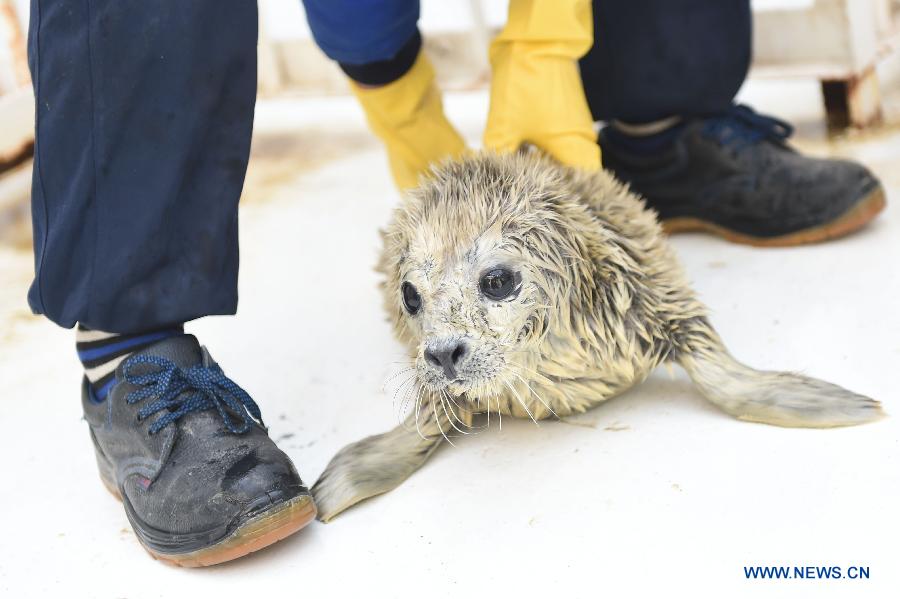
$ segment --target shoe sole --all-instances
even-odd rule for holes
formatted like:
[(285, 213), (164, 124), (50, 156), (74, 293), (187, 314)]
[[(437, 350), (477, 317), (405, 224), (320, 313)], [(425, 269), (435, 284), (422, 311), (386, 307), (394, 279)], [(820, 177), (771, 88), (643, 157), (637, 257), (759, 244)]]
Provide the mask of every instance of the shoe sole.
[[(269, 546), (297, 532), (314, 520), (317, 514), (315, 503), (310, 495), (301, 495), (274, 507), (251, 518), (226, 537), (211, 546), (183, 554), (168, 554), (157, 552), (141, 542), (142, 546), (153, 558), (171, 565), (183, 567), (201, 567), (215, 565), (236, 559)], [(101, 480), (109, 492), (122, 503), (123, 499), (120, 491), (101, 474)], [(136, 535), (140, 541), (140, 535)]]
[(662, 221), (663, 230), (669, 234), (688, 232), (705, 232), (714, 234), (732, 242), (759, 247), (788, 247), (816, 243), (845, 236), (860, 229), (877, 216), (884, 208), (886, 204), (884, 189), (880, 185), (849, 210), (838, 218), (822, 225), (775, 237), (757, 237), (731, 230), (720, 225), (694, 217), (678, 217)]

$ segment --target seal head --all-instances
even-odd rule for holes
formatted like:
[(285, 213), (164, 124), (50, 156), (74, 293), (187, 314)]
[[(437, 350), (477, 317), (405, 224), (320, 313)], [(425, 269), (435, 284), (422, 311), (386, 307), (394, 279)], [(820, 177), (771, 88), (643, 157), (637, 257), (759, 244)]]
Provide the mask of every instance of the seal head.
[[(497, 409), (531, 416), (580, 410), (641, 378), (668, 352), (670, 302), (658, 302), (654, 292), (669, 293), (690, 304), (677, 264), (661, 268), (670, 259), (652, 214), (624, 187), (605, 174), (583, 174), (535, 156), (482, 154), (436, 167), (431, 178), (407, 196), (384, 235), (385, 246), (381, 259), (386, 305), (399, 337), (411, 346), (419, 382), (426, 389), (484, 410), (496, 404)], [(608, 219), (585, 198), (599, 197), (618, 214)], [(591, 401), (573, 390), (589, 386)], [(659, 271), (668, 271), (665, 280), (651, 281)]]

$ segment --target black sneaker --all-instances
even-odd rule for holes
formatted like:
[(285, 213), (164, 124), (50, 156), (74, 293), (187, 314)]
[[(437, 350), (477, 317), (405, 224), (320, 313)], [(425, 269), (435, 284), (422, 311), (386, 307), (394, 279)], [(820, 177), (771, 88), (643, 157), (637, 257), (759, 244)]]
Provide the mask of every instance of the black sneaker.
[(315, 504), (288, 457), (278, 449), (263, 427), (259, 408), (246, 392), (227, 377), (192, 335), (183, 335), (166, 339), (124, 360), (116, 370), (116, 381), (104, 402), (96, 401), (86, 380), (83, 385), (83, 404), (102, 480), (110, 491), (121, 500), (138, 539), (152, 556), (180, 566), (204, 566), (231, 560), (271, 544), (301, 529), (316, 516)]
[(875, 217), (886, 205), (882, 185), (865, 167), (850, 161), (812, 158), (801, 155), (787, 145), (786, 140), (794, 129), (783, 121), (758, 114), (746, 106), (734, 106), (724, 114), (683, 122), (670, 131), (671, 140), (658, 152), (638, 151), (628, 143), (636, 141), (611, 127), (603, 128), (600, 137), (604, 166), (646, 199), (648, 206), (654, 209), (668, 232), (707, 231), (735, 242), (761, 246), (788, 246), (816, 242), (845, 235), (860, 228)]

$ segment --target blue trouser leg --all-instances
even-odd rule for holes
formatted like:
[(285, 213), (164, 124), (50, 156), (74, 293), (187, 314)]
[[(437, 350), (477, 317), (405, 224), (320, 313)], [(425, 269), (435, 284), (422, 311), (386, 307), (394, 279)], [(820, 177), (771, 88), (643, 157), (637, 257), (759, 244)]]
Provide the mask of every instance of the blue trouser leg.
[(212, 314), (235, 313), (238, 263), (237, 206), (248, 160), (256, 89), (257, 10), (255, 1), (173, 0), (32, 0), (29, 54), (36, 98), (36, 141), (32, 199), (36, 273), (28, 298), (33, 310), (68, 328), (78, 321), (92, 328), (122, 333), (138, 331)]
[(393, 60), (417, 33), (417, 23), (419, 16), (419, 0), (302, 0), (310, 29), (317, 44), (328, 57), (343, 65), (365, 65)]
[(700, 116), (721, 111), (728, 107), (745, 79), (751, 58), (751, 36), (752, 18), (749, 0), (593, 0), (595, 46), (580, 62), (586, 97), (596, 120), (619, 120), (636, 123), (647, 122), (675, 115)]

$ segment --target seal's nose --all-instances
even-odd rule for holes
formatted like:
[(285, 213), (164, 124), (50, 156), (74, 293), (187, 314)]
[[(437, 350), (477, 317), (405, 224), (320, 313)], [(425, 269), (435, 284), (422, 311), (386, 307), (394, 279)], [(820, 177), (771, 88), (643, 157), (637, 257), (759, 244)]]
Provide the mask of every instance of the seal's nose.
[(464, 341), (460, 340), (454, 340), (454, 341), (432, 345), (424, 350), (424, 357), (426, 361), (438, 368), (442, 369), (447, 379), (451, 381), (457, 378), (456, 368), (466, 353), (467, 347)]

